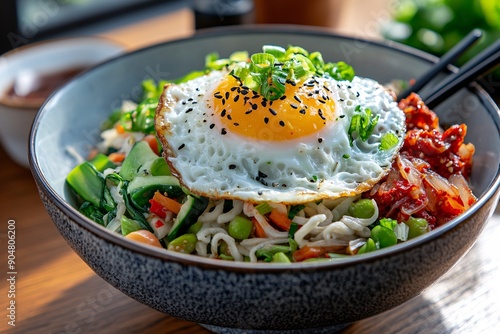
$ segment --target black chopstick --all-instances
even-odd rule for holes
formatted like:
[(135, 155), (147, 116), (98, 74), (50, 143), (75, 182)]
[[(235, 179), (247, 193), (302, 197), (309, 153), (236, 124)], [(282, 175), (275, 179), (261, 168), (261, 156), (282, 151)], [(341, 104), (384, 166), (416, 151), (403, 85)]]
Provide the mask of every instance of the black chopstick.
[(439, 104), (480, 75), (489, 71), (500, 64), (500, 40), (498, 40), (469, 61), (456, 73), (452, 74), (441, 83), (430, 93), (425, 96), (421, 96), (422, 100), (432, 109)]
[(414, 84), (409, 87), (399, 94), (400, 98), (404, 98), (413, 92), (417, 93), (434, 77), (447, 66), (453, 62), (475, 43), (482, 35), (482, 31), (479, 29), (474, 29), (465, 37), (445, 54), (441, 58), (439, 62), (432, 66), (432, 68), (425, 73), (421, 77), (416, 80)]

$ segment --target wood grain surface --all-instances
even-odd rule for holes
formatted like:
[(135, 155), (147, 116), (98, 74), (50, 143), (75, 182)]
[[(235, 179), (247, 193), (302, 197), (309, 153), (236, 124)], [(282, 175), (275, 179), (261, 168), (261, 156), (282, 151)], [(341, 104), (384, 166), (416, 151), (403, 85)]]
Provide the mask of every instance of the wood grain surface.
[[(59, 234), (41, 203), (30, 171), (15, 164), (0, 147), (0, 283), (0, 332), (23, 333), (183, 333), (201, 334), (209, 332), (197, 324), (176, 319), (151, 309), (131, 299), (109, 285), (94, 273), (70, 248)], [(440, 333), (468, 334), (473, 333), (498, 333), (500, 326), (500, 211), (497, 209), (476, 244), (466, 256), (442, 278), (420, 295), (397, 308), (380, 315), (352, 324), (339, 333), (345, 334), (364, 333)], [(140, 38), (147, 32), (157, 28), (159, 24), (165, 24), (166, 20), (156, 19), (141, 25), (108, 32), (105, 36), (126, 43), (129, 50), (162, 40), (187, 36), (192, 32), (192, 18), (189, 11), (182, 10), (168, 17), (169, 24), (161, 26), (166, 34)], [(7, 263), (7, 229), (9, 220), (15, 221), (16, 245), (15, 274), (15, 298), (8, 297), (10, 287)], [(16, 312), (15, 327), (8, 325), (9, 303), (15, 299)], [(347, 23), (343, 30), (349, 32), (350, 27)]]

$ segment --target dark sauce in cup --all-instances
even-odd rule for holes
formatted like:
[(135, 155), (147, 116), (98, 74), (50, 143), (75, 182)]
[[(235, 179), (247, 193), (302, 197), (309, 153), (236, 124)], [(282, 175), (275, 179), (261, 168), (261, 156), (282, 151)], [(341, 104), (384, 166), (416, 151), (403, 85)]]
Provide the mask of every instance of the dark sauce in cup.
[(51, 93), (65, 82), (79, 73), (83, 71), (86, 67), (74, 67), (59, 71), (50, 73), (33, 74), (33, 78), (30, 78), (29, 82), (23, 83), (20, 76), (17, 77), (7, 90), (1, 101), (9, 105), (26, 106), (41, 106), (43, 103)]

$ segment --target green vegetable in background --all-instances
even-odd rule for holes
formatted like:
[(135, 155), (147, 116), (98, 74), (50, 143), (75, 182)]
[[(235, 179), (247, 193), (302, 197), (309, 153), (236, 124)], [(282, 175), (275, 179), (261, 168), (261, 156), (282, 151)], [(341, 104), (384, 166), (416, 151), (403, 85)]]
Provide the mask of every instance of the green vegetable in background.
[[(475, 28), (483, 30), (484, 35), (478, 45), (467, 52), (458, 60), (458, 65), (462, 64), (486, 47), (500, 38), (500, 1), (496, 0), (397, 0), (394, 5), (395, 10), (393, 21), (384, 27), (382, 32), (384, 37), (425, 51), (436, 55), (441, 56)], [(500, 70), (496, 70), (495, 75), (500, 76)]]

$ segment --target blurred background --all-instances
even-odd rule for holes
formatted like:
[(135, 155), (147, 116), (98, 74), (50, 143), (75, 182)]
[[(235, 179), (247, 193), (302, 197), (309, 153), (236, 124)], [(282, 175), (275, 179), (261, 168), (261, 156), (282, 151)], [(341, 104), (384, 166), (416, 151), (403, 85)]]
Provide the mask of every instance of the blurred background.
[[(500, 1), (494, 0), (316, 0), (309, 1), (289, 0), (66, 0), (3, 0), (0, 5), (0, 23), (1, 29), (0, 54), (35, 41), (56, 37), (96, 34), (110, 36), (127, 44), (130, 49), (177, 36), (188, 34), (194, 29), (214, 26), (257, 23), (288, 23), (320, 26), (367, 37), (383, 37), (407, 44), (439, 56), (455, 44), (473, 28), (480, 28), (486, 33), (481, 43), (485, 46), (500, 37)], [(179, 20), (176, 31), (164, 31), (162, 21), (174, 19)], [(119, 34), (134, 26), (142, 28), (139, 34)], [(140, 26), (146, 22), (152, 24)]]

